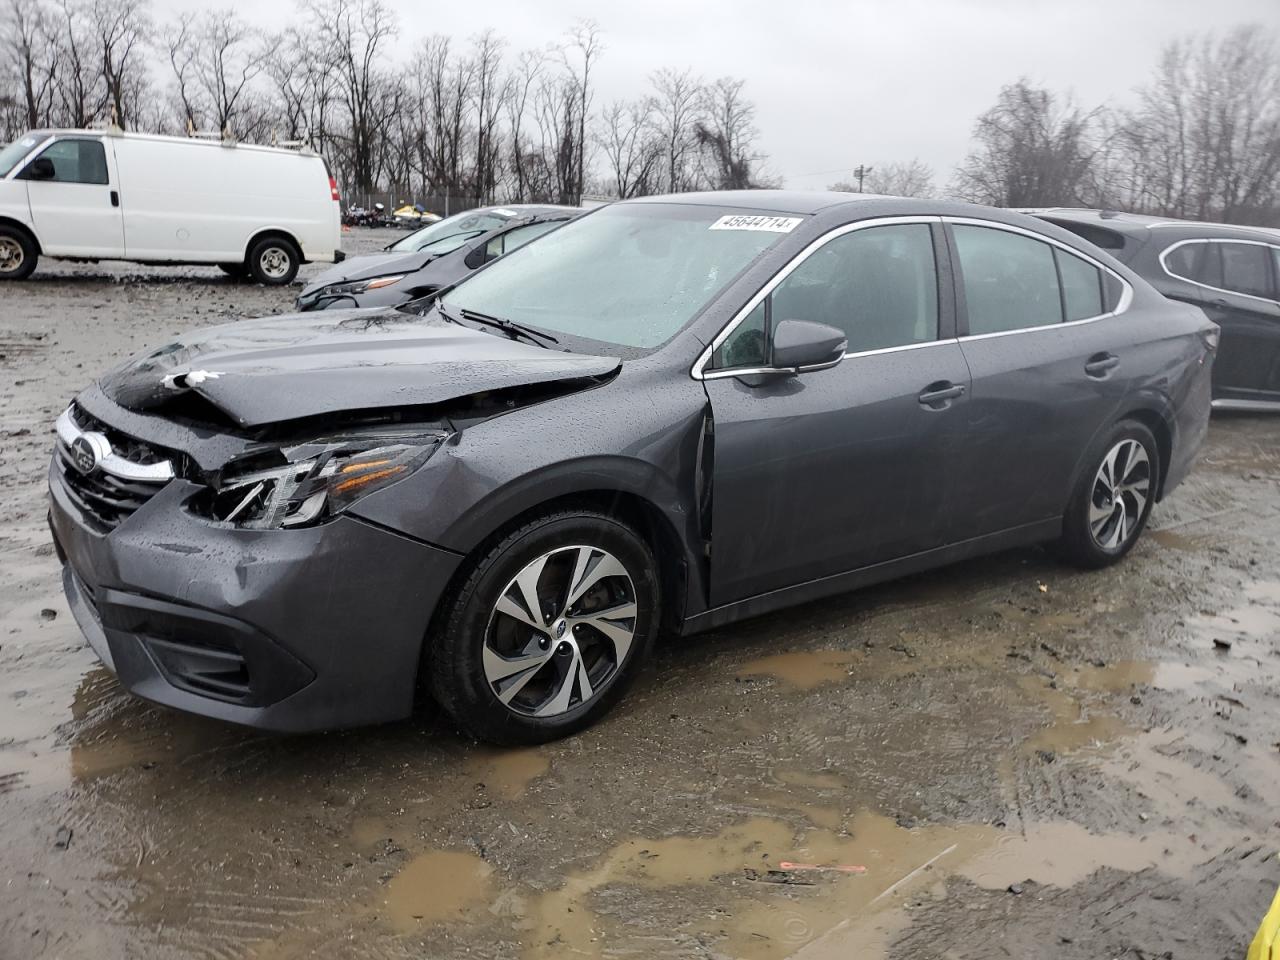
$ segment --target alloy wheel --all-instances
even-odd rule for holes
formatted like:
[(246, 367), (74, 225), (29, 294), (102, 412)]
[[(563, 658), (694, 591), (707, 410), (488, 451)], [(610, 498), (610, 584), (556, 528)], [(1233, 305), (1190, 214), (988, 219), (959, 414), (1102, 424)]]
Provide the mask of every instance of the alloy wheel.
[(1091, 535), (1098, 546), (1106, 550), (1115, 550), (1125, 545), (1137, 530), (1150, 495), (1151, 463), (1145, 447), (1135, 439), (1125, 439), (1114, 445), (1104, 458), (1095, 478), (1092, 491), (1088, 519)]
[(270, 247), (262, 252), (259, 259), (259, 263), (263, 274), (272, 279), (280, 279), (287, 275), (291, 262), (290, 253), (279, 247)]
[(557, 716), (582, 706), (600, 694), (625, 661), (635, 636), (637, 613), (635, 586), (625, 566), (612, 554), (598, 547), (575, 545), (552, 550), (527, 564), (504, 588), (491, 613), (484, 640), (482, 663), (485, 677), (495, 697), (511, 711), (524, 716), (544, 718)]
[(10, 237), (0, 237), (0, 273), (15, 273), (21, 268), (25, 259), (25, 253), (21, 245), (17, 240)]

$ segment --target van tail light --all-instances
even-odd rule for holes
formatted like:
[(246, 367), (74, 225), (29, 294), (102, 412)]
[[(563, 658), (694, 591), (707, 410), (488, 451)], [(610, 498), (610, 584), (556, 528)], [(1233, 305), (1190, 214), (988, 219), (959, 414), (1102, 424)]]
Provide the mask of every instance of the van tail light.
[(340, 202), (341, 199), (337, 183), (335, 178), (331, 176), (329, 179), (329, 183), (331, 191), (331, 199), (336, 202)]

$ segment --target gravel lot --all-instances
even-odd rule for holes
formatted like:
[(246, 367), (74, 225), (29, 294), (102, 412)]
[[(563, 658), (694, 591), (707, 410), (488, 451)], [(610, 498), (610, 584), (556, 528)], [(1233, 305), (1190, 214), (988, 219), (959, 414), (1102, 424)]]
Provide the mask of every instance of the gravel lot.
[[(1090, 574), (1064, 568), (1039, 549), (1011, 552), (662, 646), (622, 708), (591, 731), (545, 748), (500, 752), (465, 742), (428, 709), (405, 724), (327, 736), (273, 738), (152, 707), (126, 695), (86, 648), (64, 604), (44, 517), (45, 478), (53, 419), (72, 395), (106, 365), (193, 326), (287, 310), (295, 293), (234, 283), (214, 269), (45, 265), (30, 282), (0, 288), (0, 883), (0, 958), (180, 957), (780, 958), (1240, 958), (1280, 879), (1280, 419), (1217, 416), (1194, 476), (1154, 512), (1153, 529), (1121, 567)], [(347, 236), (347, 250), (375, 250), (397, 233), (362, 230)], [(806, 869), (803, 864), (865, 866), (865, 872)]]

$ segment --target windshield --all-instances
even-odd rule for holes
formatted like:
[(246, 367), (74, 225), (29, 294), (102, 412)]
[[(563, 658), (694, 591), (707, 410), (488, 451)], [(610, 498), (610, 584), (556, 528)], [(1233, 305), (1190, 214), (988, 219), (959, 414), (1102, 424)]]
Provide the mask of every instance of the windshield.
[(666, 343), (754, 259), (800, 222), (800, 218), (754, 215), (708, 206), (656, 203), (612, 205), (568, 224), (505, 257), (473, 276), (445, 299), (445, 308), (455, 313), (468, 309), (549, 331), (632, 347), (651, 348)]
[(5, 177), (38, 145), (48, 139), (50, 135), (46, 133), (29, 133), (0, 150), (0, 177)]
[(469, 240), (518, 218), (518, 213), (513, 210), (486, 210), (482, 211), (468, 211), (446, 218), (414, 232), (386, 248), (396, 252), (417, 252), (429, 248), (431, 252), (440, 253), (449, 252)]

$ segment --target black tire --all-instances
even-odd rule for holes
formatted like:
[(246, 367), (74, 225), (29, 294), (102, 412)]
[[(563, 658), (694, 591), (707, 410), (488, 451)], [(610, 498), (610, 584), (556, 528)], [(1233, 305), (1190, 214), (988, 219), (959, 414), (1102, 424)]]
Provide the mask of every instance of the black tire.
[(219, 269), (233, 279), (243, 279), (247, 277), (248, 271), (245, 263), (241, 262), (235, 263), (224, 263), (218, 264)]
[(38, 252), (35, 244), (25, 231), (12, 227), (0, 225), (0, 281), (25, 279), (35, 270), (38, 260)]
[[(1131, 550), (1145, 527), (1161, 480), (1161, 463), (1158, 446), (1150, 430), (1140, 422), (1125, 419), (1116, 424), (1097, 441), (1086, 460), (1064, 517), (1064, 528), (1058, 549), (1065, 560), (1083, 568), (1101, 568), (1117, 562)], [(1114, 451), (1112, 466), (1120, 481), (1118, 497), (1102, 468)], [(1133, 443), (1141, 447), (1141, 454), (1137, 453)]]
[(301, 261), (301, 256), (296, 246), (289, 239), (279, 236), (270, 236), (257, 241), (251, 247), (246, 262), (249, 275), (258, 283), (268, 286), (282, 286), (291, 283), (296, 277)]
[[(649, 546), (629, 526), (607, 515), (587, 510), (565, 510), (534, 519), (502, 537), (475, 559), (458, 588), (436, 618), (423, 655), (428, 686), (436, 701), (465, 732), (483, 741), (507, 745), (539, 743), (565, 737), (593, 723), (621, 698), (650, 652), (659, 627), (661, 596), (656, 566)], [(568, 595), (574, 571), (570, 570), (562, 593), (556, 575), (576, 562), (576, 547), (591, 548), (590, 560), (600, 554), (617, 559), (627, 577), (601, 578), (563, 613), (588, 605), (625, 603), (629, 587), (635, 607), (635, 618), (617, 622), (632, 624), (631, 642), (621, 659), (607, 636), (578, 621), (569, 628), (573, 651), (565, 654), (564, 631), (556, 634), (560, 619), (539, 630), (498, 613), (496, 606), (518, 574), (547, 557), (539, 584), (548, 584), (547, 595)], [(507, 707), (485, 673), (485, 646), (505, 632), (518, 638), (512, 656), (520, 656), (519, 647), (546, 658)], [(594, 685), (591, 696), (583, 698), (583, 687), (570, 680), (569, 706), (552, 716), (533, 716), (519, 698), (547, 687), (545, 709), (564, 687), (553, 675), (567, 665), (582, 663), (583, 672), (609, 669), (586, 681)], [(603, 601), (600, 594), (621, 590)], [(511, 677), (513, 685), (523, 673)], [(585, 665), (595, 655), (594, 666)]]

